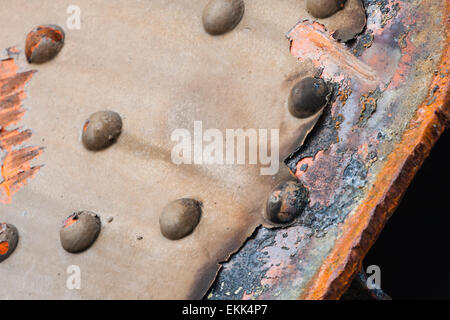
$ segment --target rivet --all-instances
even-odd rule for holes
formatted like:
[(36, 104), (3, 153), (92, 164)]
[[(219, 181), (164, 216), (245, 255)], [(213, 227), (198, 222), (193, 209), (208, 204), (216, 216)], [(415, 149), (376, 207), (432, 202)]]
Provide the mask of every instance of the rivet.
[(345, 7), (346, 0), (307, 0), (307, 10), (313, 17), (321, 19), (322, 18), (326, 18), (334, 14)]
[(4, 261), (13, 253), (17, 246), (19, 238), (18, 230), (13, 225), (5, 223), (0, 223), (0, 263)]
[(346, 42), (354, 39), (357, 35), (361, 33), (366, 25), (367, 19), (366, 12), (362, 0), (357, 0), (350, 10), (349, 10), (344, 14), (342, 15), (342, 19), (338, 25), (335, 28), (333, 35), (335, 39), (342, 42)]
[(27, 59), (29, 63), (37, 63), (37, 64), (46, 62), (52, 59), (59, 53), (63, 46), (65, 38), (65, 34), (62, 28), (56, 25), (41, 25), (29, 32), (26, 39), (25, 52)]
[(288, 103), (289, 110), (292, 115), (297, 118), (307, 118), (315, 114), (328, 104), (331, 94), (330, 86), (322, 79), (313, 77), (306, 77), (295, 84), (290, 93)]
[(193, 199), (179, 199), (169, 203), (162, 211), (159, 221), (161, 233), (167, 238), (171, 240), (178, 240), (192, 233), (198, 224), (200, 219), (202, 208), (201, 209), (202, 204), (198, 201)]
[(85, 123), (82, 131), (82, 142), (87, 149), (93, 151), (98, 151), (107, 148), (115, 142), (121, 133), (122, 127), (122, 120), (119, 114), (113, 111), (100, 111), (91, 115)]
[(244, 14), (245, 9), (245, 5), (243, 0), (211, 0), (207, 5), (204, 10), (202, 18), (205, 31), (212, 35), (220, 35), (230, 31), (234, 29), (238, 25), (242, 18)]
[(275, 224), (286, 224), (291, 222), (303, 212), (309, 201), (309, 194), (307, 189), (299, 182), (289, 181), (279, 185), (273, 189), (269, 195), (266, 205), (265, 218), (269, 221)]
[(96, 241), (101, 229), (101, 221), (97, 214), (89, 211), (80, 211), (82, 212), (77, 212), (68, 217), (64, 222), (60, 232), (60, 238), (63, 248), (70, 253), (78, 253), (87, 249)]

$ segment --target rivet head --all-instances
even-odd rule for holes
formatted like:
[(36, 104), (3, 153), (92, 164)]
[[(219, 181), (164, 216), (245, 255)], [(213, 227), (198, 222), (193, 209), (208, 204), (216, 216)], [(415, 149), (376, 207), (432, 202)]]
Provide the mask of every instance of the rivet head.
[(183, 238), (193, 232), (200, 220), (202, 209), (202, 205), (199, 201), (192, 199), (179, 199), (169, 203), (162, 211), (159, 221), (161, 233), (167, 238), (171, 240), (177, 240)]
[(62, 227), (60, 230), (60, 240), (63, 248), (70, 253), (78, 253), (86, 250), (95, 242), (101, 230), (101, 221), (97, 214), (89, 211), (80, 211), (82, 212), (77, 212), (68, 217), (64, 222)]
[(107, 148), (115, 142), (121, 133), (122, 129), (122, 120), (119, 114), (113, 111), (100, 111), (93, 114), (88, 118), (83, 127), (82, 138), (82, 142), (87, 149), (93, 151), (98, 151)]
[(4, 261), (13, 253), (17, 246), (19, 238), (18, 230), (13, 225), (5, 223), (0, 223), (0, 263)]
[(242, 18), (244, 14), (245, 9), (245, 5), (243, 0), (211, 0), (207, 5), (204, 10), (202, 18), (204, 28), (206, 32), (212, 35), (220, 35), (230, 31), (234, 29), (238, 25)]
[(351, 11), (347, 12), (347, 15), (343, 19), (336, 27), (333, 37), (337, 40), (342, 42), (346, 42), (354, 39), (357, 35), (361, 33), (366, 25), (367, 19), (366, 13), (363, 2), (359, 0), (359, 4), (353, 7)]
[(285, 224), (290, 223), (299, 216), (303, 212), (309, 201), (309, 194), (307, 189), (299, 182), (289, 181), (279, 185), (270, 192), (266, 205), (265, 219), (275, 224)]
[(346, 0), (307, 0), (307, 10), (313, 17), (321, 19), (322, 18), (326, 18), (334, 14), (345, 7)]
[(34, 63), (38, 64), (46, 62), (52, 59), (59, 53), (63, 46), (65, 38), (65, 34), (62, 28), (56, 25), (41, 25), (29, 32), (26, 39), (25, 52), (27, 59), (29, 63)]
[(297, 118), (307, 118), (315, 114), (328, 104), (331, 94), (331, 90), (327, 83), (323, 79), (312, 77), (308, 77), (301, 80), (296, 84), (295, 84), (290, 93), (288, 101), (288, 107), (291, 114)]

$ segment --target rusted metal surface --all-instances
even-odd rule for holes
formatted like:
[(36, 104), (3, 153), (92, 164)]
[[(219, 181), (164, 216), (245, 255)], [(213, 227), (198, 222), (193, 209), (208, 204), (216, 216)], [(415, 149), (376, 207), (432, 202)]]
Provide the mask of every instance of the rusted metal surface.
[[(2, 213), (20, 228), (22, 245), (1, 269), (7, 276), (0, 291), (5, 297), (20, 297), (25, 295), (66, 298), (200, 298), (207, 290), (222, 262), (239, 249), (226, 263), (206, 297), (213, 299), (338, 299), (360, 268), (363, 257), (375, 240), (423, 160), (448, 123), (447, 42), (448, 0), (364, 0), (368, 24), (366, 30), (348, 45), (336, 41), (336, 32), (352, 24), (343, 18), (350, 13), (344, 10), (329, 18), (315, 22), (306, 13), (303, 2), (282, 1), (265, 6), (249, 2), (249, 13), (227, 38), (211, 38), (203, 33), (200, 16), (206, 1), (187, 5), (181, 1), (168, 8), (166, 1), (153, 1), (154, 19), (148, 19), (147, 4), (141, 3), (127, 7), (127, 14), (117, 16), (124, 3), (119, 1), (81, 2), (96, 19), (87, 19), (96, 34), (70, 32), (64, 49), (52, 63), (40, 66), (39, 78), (33, 79), (32, 98), (28, 100), (32, 108), (26, 123), (34, 132), (8, 128), (23, 116), (23, 86), (34, 72), (11, 73), (11, 59), (2, 61), (0, 72), (10, 79), (0, 83), (9, 92), (12, 79), (22, 80), (18, 86), (21, 99), (4, 109), (16, 112), (15, 118), (2, 124), (3, 144), (2, 201), (10, 203), (11, 197), (40, 167), (29, 163), (43, 152), (39, 147), (20, 147), (22, 142), (49, 146), (42, 158), (46, 166)], [(334, 87), (332, 101), (303, 145), (287, 158), (286, 165), (309, 190), (310, 202), (303, 217), (287, 228), (272, 229), (259, 226), (242, 248), (238, 249), (259, 222), (264, 200), (271, 189), (281, 181), (260, 178), (255, 169), (210, 167), (203, 171), (189, 166), (175, 167), (171, 162), (167, 142), (170, 129), (190, 126), (197, 116), (215, 128), (275, 126), (283, 128), (281, 153), (289, 155), (293, 140), (305, 137), (313, 123), (299, 126), (284, 108), (290, 89), (298, 78), (320, 75)], [(56, 236), (60, 220), (73, 210), (92, 208), (104, 217), (114, 216), (92, 248), (84, 256), (68, 256), (62, 249)], [(125, 128), (117, 144), (101, 154), (86, 153), (77, 137), (86, 117), (92, 112), (92, 102), (115, 105), (125, 117)], [(209, 214), (203, 217), (194, 235), (187, 238), (185, 243), (167, 243), (158, 230), (158, 214), (165, 203), (185, 195), (199, 196)], [(62, 273), (69, 264), (79, 264), (86, 273), (88, 288), (80, 293), (65, 290)], [(160, 27), (188, 20), (198, 13), (198, 20), (182, 29)], [(48, 4), (43, 12), (49, 20), (57, 17), (48, 8), (54, 6), (64, 11), (68, 3)], [(24, 65), (22, 50), (11, 47), (5, 52)], [(120, 46), (114, 47), (99, 34), (111, 34), (121, 39)], [(3, 41), (12, 46), (18, 37), (18, 25)], [(288, 36), (291, 45), (279, 36), (290, 29)], [(48, 114), (64, 121), (48, 123)], [(222, 69), (218, 61), (235, 61)], [(144, 65), (152, 69), (150, 75), (142, 72)], [(218, 69), (204, 70), (205, 63)], [(242, 76), (243, 66), (250, 70)]]
[(361, 267), (362, 260), (398, 204), (407, 187), (434, 144), (449, 122), (449, 51), (448, 44), (449, 1), (365, 1), (369, 25), (350, 48), (332, 40), (332, 36), (319, 24), (306, 21), (296, 26), (290, 34), (291, 52), (300, 59), (310, 58), (323, 69), (323, 76), (339, 84), (334, 103), (324, 114), (303, 147), (288, 159), (287, 163), (301, 181), (310, 188), (312, 201), (302, 222), (287, 229), (273, 230), (259, 229), (243, 248), (226, 263), (214, 286), (206, 296), (210, 299), (336, 299), (341, 296)]

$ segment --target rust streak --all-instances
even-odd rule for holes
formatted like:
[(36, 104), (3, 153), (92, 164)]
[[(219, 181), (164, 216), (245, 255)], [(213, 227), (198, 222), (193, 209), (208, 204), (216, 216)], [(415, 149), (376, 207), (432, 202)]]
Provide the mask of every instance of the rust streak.
[(317, 22), (303, 21), (294, 28), (289, 35), (291, 42), (291, 53), (302, 60), (311, 59), (317, 67), (325, 66), (324, 75), (330, 78), (334, 71), (326, 69), (334, 65), (338, 65), (345, 69), (349, 75), (355, 76), (369, 83), (375, 83), (378, 79), (376, 73), (371, 68), (356, 57), (346, 48), (344, 44), (335, 41), (330, 33), (326, 31), (324, 26)]
[(6, 59), (0, 62), (0, 80), (2, 80), (11, 76), (12, 75), (16, 74), (17, 70), (18, 70), (18, 66), (15, 64), (14, 59), (10, 58), (12, 59)]
[(31, 78), (34, 72), (35, 71), (29, 71), (21, 73), (20, 73), (13, 75), (13, 76), (6, 79), (0, 80), (0, 97), (5, 98), (3, 97), (8, 97), (17, 93), (23, 91), (25, 85)]
[(20, 131), (17, 129), (10, 131), (4, 130), (0, 131), (0, 147), (4, 149), (8, 147), (9, 146), (15, 146), (19, 145), (23, 143), (31, 137), (31, 130), (28, 130)]
[(4, 127), (16, 124), (24, 116), (25, 110), (21, 106), (21, 102), (25, 97), (24, 91), (12, 95), (8, 97), (0, 98), (0, 127), (4, 128)]

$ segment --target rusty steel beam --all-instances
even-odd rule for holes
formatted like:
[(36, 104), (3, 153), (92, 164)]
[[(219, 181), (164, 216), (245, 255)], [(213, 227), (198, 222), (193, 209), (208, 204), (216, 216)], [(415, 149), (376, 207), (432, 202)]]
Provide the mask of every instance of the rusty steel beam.
[[(2, 269), (11, 276), (3, 295), (20, 296), (17, 285), (25, 285), (13, 280), (27, 261), (46, 254), (53, 264), (48, 267), (39, 263), (36, 267), (49, 279), (46, 294), (50, 297), (67, 292), (58, 283), (58, 270), (70, 263), (82, 264), (89, 272), (91, 287), (80, 295), (71, 292), (68, 297), (113, 298), (160, 297), (224, 299), (339, 299), (361, 269), (363, 259), (399, 203), (411, 180), (450, 121), (449, 76), (450, 2), (446, 0), (363, 0), (368, 23), (362, 32), (364, 16), (351, 14), (363, 10), (360, 1), (348, 0), (349, 6), (332, 17), (316, 20), (307, 14), (303, 5), (283, 2), (279, 12), (287, 17), (271, 21), (282, 30), (288, 22), (291, 30), (284, 30), (290, 43), (289, 52), (278, 50), (284, 43), (278, 31), (261, 22), (258, 15), (268, 14), (259, 5), (248, 16), (249, 25), (265, 28), (265, 38), (248, 37), (249, 28), (235, 26), (243, 17), (242, 2), (238, 1), (236, 16), (219, 32), (236, 32), (236, 38), (207, 39), (199, 23), (190, 25), (192, 36), (209, 49), (200, 50), (188, 39), (179, 40), (179, 29), (162, 29), (159, 23), (147, 21), (141, 10), (129, 12), (141, 18), (139, 26), (132, 19), (120, 22), (122, 28), (136, 31), (137, 39), (146, 36), (150, 24), (154, 31), (151, 36), (161, 47), (139, 42), (140, 52), (154, 52), (157, 57), (169, 57), (166, 68), (146, 57), (121, 76), (129, 82), (128, 92), (143, 84), (133, 76), (141, 74), (142, 64), (153, 64), (152, 72), (158, 73), (168, 91), (174, 78), (164, 77), (169, 69), (178, 76), (180, 89), (163, 95), (161, 87), (146, 98), (154, 115), (135, 116), (133, 99), (124, 99), (119, 107), (127, 117), (122, 135), (109, 153), (89, 154), (75, 143), (63, 147), (56, 138), (47, 143), (51, 148), (42, 155), (43, 147), (27, 146), (30, 141), (39, 144), (55, 133), (47, 128), (46, 114), (36, 113), (26, 121), (39, 129), (21, 127), (25, 110), (23, 104), (28, 92), (25, 87), (36, 71), (20, 71), (13, 58), (23, 67), (25, 53), (28, 62), (46, 62), (58, 54), (64, 40), (64, 32), (57, 31), (54, 39), (42, 39), (40, 27), (33, 30), (24, 51), (11, 46), (6, 51), (9, 59), (0, 60), (0, 148), (2, 153), (0, 199), (8, 218), (20, 222), (25, 245), (6, 261), (17, 268)], [(171, 167), (164, 129), (172, 129), (184, 124), (178, 113), (196, 113), (191, 104), (184, 106), (185, 98), (192, 95), (210, 122), (222, 129), (240, 122), (242, 127), (276, 123), (284, 127), (285, 163), (292, 175), (308, 189), (309, 203), (301, 216), (293, 224), (275, 227), (262, 222), (261, 208), (268, 193), (278, 182), (273, 179), (257, 179), (250, 168), (241, 169), (229, 186), (221, 182), (233, 170), (213, 167), (205, 172), (187, 167)], [(107, 185), (104, 198), (90, 196), (88, 205), (126, 218), (114, 220), (109, 218), (104, 232), (97, 230), (86, 248), (97, 241), (85, 256), (72, 256), (42, 230), (56, 225), (70, 205), (84, 201), (80, 175), (83, 165), (98, 164), (96, 168), (82, 175), (94, 193), (105, 186), (97, 178), (97, 169), (117, 185), (128, 185), (120, 177), (128, 175), (127, 167), (152, 168), (134, 177), (134, 185), (144, 185), (154, 193), (150, 202), (146, 190), (126, 190), (124, 200), (117, 198), (117, 189)], [(47, 82), (37, 82), (29, 101), (59, 113), (59, 105), (46, 97), (47, 83), (59, 84), (61, 78), (66, 96), (59, 98), (70, 106), (61, 117), (79, 108), (84, 114), (70, 116), (86, 119), (93, 110), (78, 100), (78, 105), (71, 106), (76, 99), (69, 74), (84, 84), (89, 72), (111, 74), (116, 71), (112, 54), (106, 57), (110, 63), (103, 65), (98, 53), (99, 40), (90, 38), (87, 52), (64, 49), (55, 63), (35, 67)], [(185, 242), (172, 242), (178, 235), (162, 237), (156, 222), (161, 208), (174, 199), (182, 188), (199, 196), (207, 211), (200, 219), (201, 238), (191, 237)], [(303, 125), (288, 114), (288, 91), (298, 79), (307, 75), (321, 77), (334, 90), (326, 99), (329, 104)], [(231, 73), (220, 70), (217, 84), (209, 80), (210, 74), (201, 68), (178, 68), (179, 51), (184, 53), (183, 45), (214, 62), (225, 41), (234, 54), (229, 54)], [(233, 104), (219, 98), (213, 114), (205, 102), (224, 82), (229, 86)], [(240, 63), (248, 67), (250, 54), (253, 59), (250, 73), (254, 82), (236, 81)], [(36, 227), (37, 217), (19, 219), (16, 212), (36, 206), (43, 212)], [(117, 276), (126, 290), (108, 290), (104, 275)], [(200, 14), (203, 3), (188, 7), (180, 1), (175, 7), (182, 21), (187, 9)], [(67, 133), (75, 142), (76, 130), (57, 125), (58, 139)], [(42, 278), (25, 289), (37, 296), (41, 295)], [(156, 15), (163, 22), (167, 17), (169, 8), (160, 2)], [(79, 66), (85, 53), (98, 63), (84, 69)], [(130, 236), (142, 224), (153, 237)], [(130, 48), (120, 47), (109, 51), (128, 58)], [(60, 172), (61, 185), (45, 184), (56, 172)], [(187, 109), (174, 109), (170, 122), (163, 115), (178, 103)], [(122, 4), (105, 2), (111, 16)], [(193, 247), (198, 247), (195, 268), (189, 265)], [(240, 45), (250, 39), (254, 45), (243, 54)], [(171, 273), (157, 275), (158, 264), (166, 266)], [(79, 169), (63, 171), (58, 163), (70, 164)], [(150, 120), (158, 129), (149, 134), (145, 131)], [(9, 245), (2, 240), (0, 254), (8, 253)], [(70, 48), (82, 48), (80, 39), (69, 43)], [(154, 185), (153, 177), (161, 175), (157, 181), (170, 180), (167, 184)], [(300, 17), (291, 15), (291, 6), (298, 6)], [(86, 1), (85, 5), (96, 12), (102, 8)], [(103, 92), (111, 93), (114, 89), (101, 83)], [(57, 65), (67, 71), (64, 75), (55, 73)], [(289, 147), (301, 136), (294, 153)], [(12, 201), (19, 189), (23, 190), (17, 202)], [(168, 285), (163, 276), (179, 281)], [(251, 84), (255, 86), (241, 93), (241, 87)], [(171, 181), (185, 181), (174, 189)], [(220, 233), (223, 241), (209, 241)], [(40, 230), (31, 241), (30, 230)], [(279, 178), (284, 181), (289, 173), (281, 172)], [(49, 165), (42, 171), (41, 158)], [(157, 155), (150, 160), (141, 153)], [(122, 175), (108, 176), (115, 169)], [(66, 199), (61, 201), (59, 193), (64, 191)], [(165, 51), (169, 39), (172, 51)], [(226, 233), (225, 224), (235, 233)], [(75, 158), (64, 153), (70, 149)], [(97, 92), (90, 91), (90, 97), (96, 97)], [(197, 226), (197, 218), (188, 232)], [(155, 268), (147, 273), (149, 263)], [(233, 211), (239, 215), (222, 215)], [(283, 71), (272, 67), (279, 64)], [(71, 66), (69, 56), (76, 62)], [(161, 30), (173, 36), (168, 38)], [(158, 138), (158, 147), (152, 144)]]
[(302, 22), (290, 32), (292, 53), (300, 59), (311, 58), (327, 77), (338, 83), (334, 104), (326, 111), (304, 145), (286, 161), (296, 176), (310, 188), (312, 203), (301, 223), (284, 230), (257, 230), (252, 238), (224, 266), (213, 287), (206, 296), (211, 299), (339, 299), (362, 266), (362, 260), (377, 238), (390, 216), (395, 210), (408, 186), (435, 143), (449, 124), (450, 115), (448, 78), (450, 57), (449, 42), (450, 3), (446, 1), (368, 1), (364, 1), (368, 16), (368, 26), (352, 46), (345, 46), (335, 41), (321, 24)]

